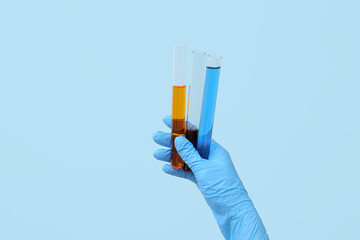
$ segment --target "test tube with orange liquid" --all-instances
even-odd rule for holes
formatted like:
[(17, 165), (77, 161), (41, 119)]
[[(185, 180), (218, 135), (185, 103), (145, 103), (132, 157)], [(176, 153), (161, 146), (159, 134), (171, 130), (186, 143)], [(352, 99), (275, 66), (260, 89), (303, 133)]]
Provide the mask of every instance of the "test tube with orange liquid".
[(176, 150), (174, 142), (175, 138), (179, 136), (185, 136), (185, 114), (186, 92), (186, 74), (187, 52), (187, 44), (174, 44), (174, 54), (173, 87), (172, 112), (172, 127), (171, 134), (172, 132), (171, 141), (171, 156), (170, 158), (172, 167), (176, 169), (180, 169), (184, 167), (185, 164)]

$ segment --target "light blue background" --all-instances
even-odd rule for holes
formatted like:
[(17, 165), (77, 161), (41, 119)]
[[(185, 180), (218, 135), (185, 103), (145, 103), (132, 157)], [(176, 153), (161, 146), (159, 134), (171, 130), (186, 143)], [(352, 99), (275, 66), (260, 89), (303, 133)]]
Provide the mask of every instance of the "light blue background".
[(193, 183), (161, 173), (162, 163), (153, 159), (152, 153), (157, 147), (151, 140), (153, 131), (166, 130), (160, 119), (171, 112), (172, 48), (175, 42), (187, 42), (190, 48), (222, 54), (223, 59), (213, 137), (229, 151), (240, 175), (272, 239), (357, 239), (360, 222), (360, 149), (360, 94), (359, 1), (285, 1), (162, 1), (0, 1), (0, 239), (222, 239), (221, 234), (210, 210)]

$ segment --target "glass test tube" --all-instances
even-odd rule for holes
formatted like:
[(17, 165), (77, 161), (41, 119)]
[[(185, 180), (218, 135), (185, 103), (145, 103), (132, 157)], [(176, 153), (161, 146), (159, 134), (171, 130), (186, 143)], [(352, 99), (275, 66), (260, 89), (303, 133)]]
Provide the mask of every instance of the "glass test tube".
[(219, 79), (221, 63), (222, 57), (215, 55), (208, 55), (207, 60), (206, 74), (205, 81), (203, 97), (199, 130), (199, 134), (198, 138), (197, 149), (201, 157), (208, 159), (210, 151), (211, 142), (212, 134), (215, 112), (216, 101)]
[[(204, 85), (205, 75), (205, 69), (206, 53), (199, 51), (192, 51), (192, 60), (191, 81), (189, 85), (188, 98), (187, 112), (186, 131), (186, 138), (192, 143), (195, 148), (197, 148), (198, 135), (200, 123), (201, 109), (202, 102), (203, 96)], [(185, 163), (184, 170), (191, 173), (191, 170)]]
[(184, 162), (179, 155), (176, 150), (175, 146), (174, 141), (177, 136), (185, 136), (185, 114), (186, 92), (186, 71), (187, 49), (187, 44), (174, 44), (174, 63), (173, 88), (172, 111), (172, 126), (171, 149), (171, 156), (170, 158), (172, 167), (176, 169), (183, 168)]

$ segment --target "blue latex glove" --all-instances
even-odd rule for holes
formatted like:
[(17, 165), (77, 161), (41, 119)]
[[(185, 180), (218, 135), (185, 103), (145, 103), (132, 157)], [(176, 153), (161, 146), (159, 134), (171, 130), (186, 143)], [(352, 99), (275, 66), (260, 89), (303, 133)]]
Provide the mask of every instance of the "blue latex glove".
[[(194, 148), (192, 144), (185, 137), (177, 137), (175, 140), (175, 146), (179, 154), (186, 164), (192, 169), (192, 173), (188, 173), (181, 169), (177, 170), (173, 169), (170, 164), (163, 165), (163, 171), (171, 175), (187, 179), (195, 183), (198, 187), (211, 209), (225, 239), (269, 239), (264, 226), (234, 167), (228, 152), (212, 139), (209, 159), (203, 159)], [(160, 145), (169, 148), (171, 147), (171, 134), (158, 131), (153, 136), (154, 141)], [(159, 149), (154, 152), (154, 158), (170, 163), (170, 149)], [(171, 128), (171, 116), (166, 116), (163, 120), (166, 125)]]

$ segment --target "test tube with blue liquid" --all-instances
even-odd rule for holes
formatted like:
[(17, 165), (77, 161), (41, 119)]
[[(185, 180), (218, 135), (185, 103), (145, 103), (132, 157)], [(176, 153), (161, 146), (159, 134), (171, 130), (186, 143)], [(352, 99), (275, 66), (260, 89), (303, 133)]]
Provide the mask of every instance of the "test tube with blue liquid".
[(209, 54), (207, 58), (206, 69), (205, 83), (203, 93), (199, 131), (198, 136), (197, 149), (199, 153), (202, 158), (208, 159), (210, 152), (211, 143), (215, 112), (216, 101), (218, 88), (220, 71), (222, 58), (221, 56)]

